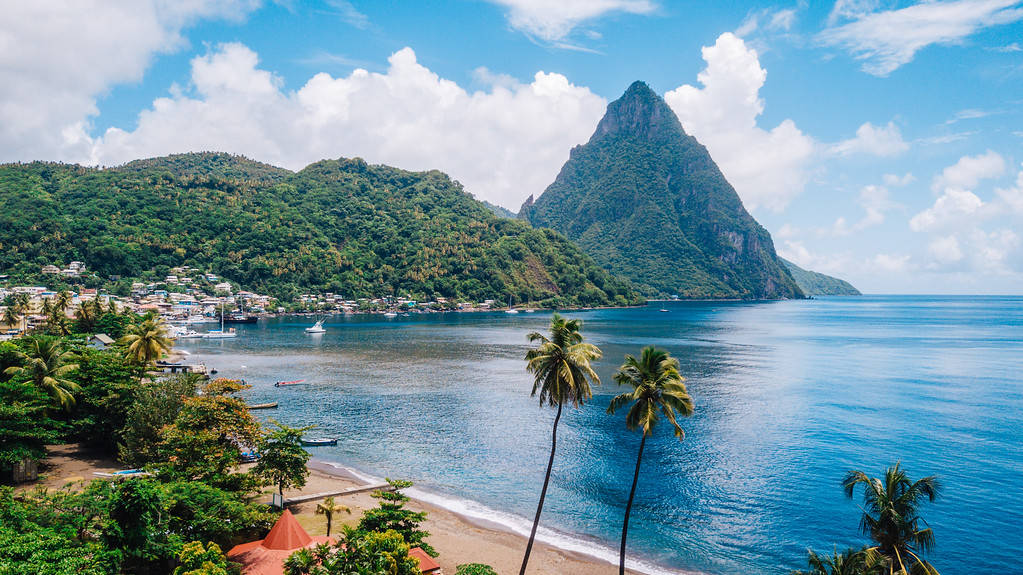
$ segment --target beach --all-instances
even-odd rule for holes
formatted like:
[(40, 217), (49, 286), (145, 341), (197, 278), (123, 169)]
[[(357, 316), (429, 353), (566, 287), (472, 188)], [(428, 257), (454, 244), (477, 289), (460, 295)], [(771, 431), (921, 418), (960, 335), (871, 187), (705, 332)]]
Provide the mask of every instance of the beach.
[[(496, 524), (475, 520), (414, 497), (407, 507), (428, 513), (423, 528), (431, 534), (427, 540), (440, 554), (436, 559), (446, 574), (454, 574), (457, 565), (468, 563), (482, 563), (490, 565), (501, 575), (514, 574), (519, 570), (527, 539)], [(537, 541), (534, 545), (527, 574), (596, 575), (617, 573), (618, 566), (584, 554), (565, 550)], [(285, 498), (318, 493), (339, 491), (365, 485), (364, 481), (331, 464), (313, 460), (310, 464), (311, 472), (305, 487), (300, 490), (285, 490)], [(350, 507), (353, 513), (335, 516), (332, 534), (339, 529), (339, 524), (356, 524), (363, 511), (376, 506), (377, 502), (367, 491), (348, 495), (335, 497), (335, 502)], [(326, 521), (324, 516), (315, 514), (316, 500), (289, 507), (310, 534), (321, 535), (326, 533)], [(626, 570), (634, 575), (639, 572)]]

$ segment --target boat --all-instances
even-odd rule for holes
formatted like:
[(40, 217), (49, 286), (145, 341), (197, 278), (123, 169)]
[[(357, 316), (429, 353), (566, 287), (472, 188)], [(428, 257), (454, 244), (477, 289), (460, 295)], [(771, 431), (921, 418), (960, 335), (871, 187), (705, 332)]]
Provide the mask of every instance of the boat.
[(316, 438), (312, 439), (302, 439), (300, 443), (304, 446), (333, 446), (338, 444), (338, 439), (334, 438)]
[(279, 406), (277, 402), (273, 402), (271, 403), (266, 403), (249, 405), (248, 408), (250, 410), (271, 409), (275, 409)]
[(233, 313), (228, 315), (226, 318), (221, 318), (227, 323), (235, 323), (250, 324), (258, 322), (259, 317), (254, 315), (249, 315), (242, 313)]
[(664, 308), (662, 308), (658, 310), (660, 311), (658, 312), (666, 313), (670, 311)]
[(323, 326), (323, 320), (317, 320), (313, 326), (305, 328), (305, 332), (312, 334), (325, 333), (326, 329)]
[(198, 339), (204, 337), (204, 334), (197, 332), (193, 330), (185, 330), (179, 332), (176, 336), (177, 339)]
[(507, 314), (517, 314), (520, 312), (516, 309), (509, 309), (504, 312)]
[(218, 339), (233, 338), (237, 336), (235, 329), (231, 328), (225, 331), (224, 326), (224, 319), (223, 310), (221, 310), (221, 330), (210, 330), (201, 336), (204, 339)]
[(287, 381), (279, 381), (275, 382), (274, 386), (277, 387), (287, 386), (300, 384), (305, 382), (305, 379), (299, 379), (301, 380)]
[(383, 314), (383, 316), (389, 318), (393, 318), (397, 317), (398, 314), (394, 312), (387, 312)]

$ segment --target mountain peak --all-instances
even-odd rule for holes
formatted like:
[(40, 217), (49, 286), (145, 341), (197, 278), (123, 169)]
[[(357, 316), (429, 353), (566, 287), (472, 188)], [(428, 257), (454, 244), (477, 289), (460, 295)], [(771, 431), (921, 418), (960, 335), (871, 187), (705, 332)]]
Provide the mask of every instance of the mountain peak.
[(606, 113), (598, 125), (590, 141), (599, 139), (609, 134), (620, 134), (648, 139), (666, 136), (686, 135), (683, 128), (675, 115), (666, 102), (645, 83), (641, 81), (635, 81), (621, 97), (608, 105)]

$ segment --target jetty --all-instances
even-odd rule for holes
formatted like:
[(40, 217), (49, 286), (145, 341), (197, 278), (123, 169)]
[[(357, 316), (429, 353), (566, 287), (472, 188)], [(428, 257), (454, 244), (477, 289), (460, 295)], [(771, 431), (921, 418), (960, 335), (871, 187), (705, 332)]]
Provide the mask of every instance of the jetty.
[(284, 499), (284, 506), (320, 500), (329, 497), (335, 497), (355, 494), (369, 491), (386, 490), (392, 490), (391, 484), (386, 483), (358, 486), (341, 490), (301, 495)]

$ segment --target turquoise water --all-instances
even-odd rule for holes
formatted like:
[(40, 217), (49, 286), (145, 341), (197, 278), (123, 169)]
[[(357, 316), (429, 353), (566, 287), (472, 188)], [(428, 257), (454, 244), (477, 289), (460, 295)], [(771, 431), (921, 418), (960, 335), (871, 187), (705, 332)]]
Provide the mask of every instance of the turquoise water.
[[(640, 436), (625, 431), (623, 418), (603, 414), (616, 390), (611, 376), (625, 355), (648, 345), (663, 347), (679, 358), (698, 411), (683, 423), (688, 435), (681, 444), (663, 427), (647, 445), (630, 528), (629, 548), (647, 572), (695, 571), (716, 574), (780, 574), (803, 566), (807, 546), (823, 551), (865, 543), (857, 531), (859, 499), (846, 500), (839, 483), (850, 468), (877, 475), (899, 459), (914, 477), (936, 473), (945, 485), (944, 497), (922, 511), (938, 537), (932, 560), (943, 573), (1018, 573), (1016, 555), (1023, 541), (1023, 369), (1023, 297), (874, 297), (759, 303), (674, 303), (638, 309), (571, 312), (584, 321), (583, 333), (606, 354), (597, 367), (603, 381), (590, 404), (563, 416), (551, 490), (544, 510), (542, 538), (613, 560)], [(312, 336), (302, 332), (312, 319), (288, 317), (241, 327), (235, 341), (188, 341), (180, 345), (226, 376), (246, 378), (251, 401), (280, 401), (280, 409), (270, 415), (290, 425), (317, 424), (314, 434), (340, 437), (338, 447), (312, 448), (316, 458), (340, 463), (370, 475), (410, 478), (434, 502), (523, 531), (533, 514), (547, 458), (553, 410), (541, 410), (529, 395), (531, 381), (523, 365), (527, 332), (545, 329), (549, 314), (428, 314), (389, 320), (380, 316), (335, 317), (326, 321), (327, 334)], [(274, 389), (273, 381), (304, 378), (308, 385)]]

